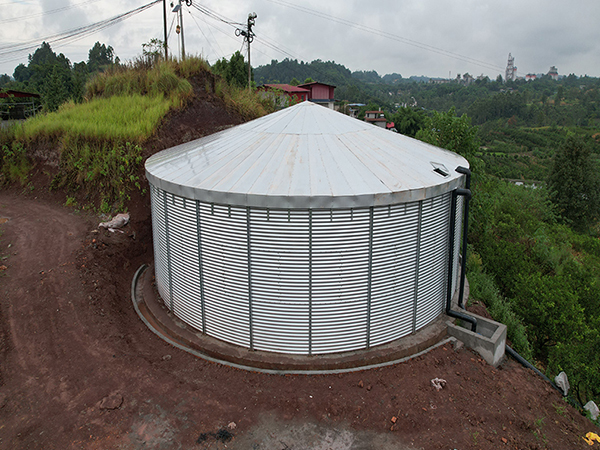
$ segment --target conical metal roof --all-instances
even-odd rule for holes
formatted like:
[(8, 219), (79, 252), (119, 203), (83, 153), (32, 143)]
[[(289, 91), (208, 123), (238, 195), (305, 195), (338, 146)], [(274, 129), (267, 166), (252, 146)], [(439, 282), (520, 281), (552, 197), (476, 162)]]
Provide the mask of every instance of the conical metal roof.
[(420, 200), (436, 196), (460, 186), (462, 175), (454, 170), (459, 166), (469, 167), (467, 160), (457, 154), (375, 126), (309, 102), (303, 102), (294, 106), (212, 135), (159, 152), (148, 159), (145, 166), (148, 180), (154, 185), (166, 191), (183, 197), (222, 204), (277, 208), (347, 208), (385, 205)]

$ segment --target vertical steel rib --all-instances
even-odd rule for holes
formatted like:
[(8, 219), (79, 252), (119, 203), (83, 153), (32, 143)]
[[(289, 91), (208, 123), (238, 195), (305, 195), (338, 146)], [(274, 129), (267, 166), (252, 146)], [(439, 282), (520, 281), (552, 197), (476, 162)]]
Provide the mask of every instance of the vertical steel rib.
[(421, 231), (422, 213), (423, 201), (420, 201), (418, 208), (417, 231), (417, 240), (415, 260), (415, 273), (414, 296), (413, 310), (412, 325), (412, 332), (415, 333), (416, 331), (417, 311), (418, 303), (419, 274), (419, 269), (421, 241)]
[(248, 308), (249, 318), (248, 316), (249, 324), (249, 345), (251, 350), (254, 350), (253, 333), (253, 318), (252, 287), (252, 269), (251, 246), (251, 228), (250, 224), (251, 218), (251, 211), (250, 207), (246, 207), (246, 223), (247, 245), (248, 276)]
[(312, 356), (312, 280), (312, 264), (313, 260), (312, 255), (313, 246), (312, 219), (312, 209), (309, 209), (308, 213), (309, 217), (309, 231), (308, 235), (309, 240), (308, 251), (308, 277), (309, 279), (308, 294), (308, 354)]
[(200, 209), (200, 201), (196, 199), (196, 214), (197, 236), (198, 262), (199, 283), (200, 299), (201, 305), (202, 327), (202, 332), (206, 334), (206, 322), (205, 305), (204, 290), (203, 269), (202, 246), (201, 220)]
[(372, 205), (369, 209), (369, 232), (368, 255), (367, 284), (367, 312), (366, 335), (366, 349), (370, 348), (371, 314), (371, 306), (372, 284), (373, 249), (374, 218), (374, 208)]
[(169, 308), (172, 313), (174, 308), (173, 289), (172, 271), (171, 264), (170, 240), (169, 238), (169, 216), (168, 211), (167, 192), (163, 190), (163, 200), (165, 219), (165, 234), (167, 257), (167, 268), (169, 288)]

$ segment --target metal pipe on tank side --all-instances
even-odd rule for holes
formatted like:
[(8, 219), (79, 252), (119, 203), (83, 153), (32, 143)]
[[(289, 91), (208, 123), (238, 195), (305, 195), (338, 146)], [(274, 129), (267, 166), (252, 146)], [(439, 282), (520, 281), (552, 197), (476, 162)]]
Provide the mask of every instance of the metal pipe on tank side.
[(450, 225), (449, 240), (450, 238), (449, 253), (448, 273), (447, 288), (446, 314), (452, 317), (460, 319), (465, 321), (471, 323), (471, 331), (476, 332), (477, 326), (477, 321), (475, 318), (461, 312), (455, 311), (451, 309), (453, 291), (452, 293), (452, 269), (454, 261), (454, 240), (456, 216), (456, 204), (458, 195), (464, 195), (468, 197), (471, 195), (470, 191), (465, 189), (458, 189), (452, 192), (450, 219)]
[(461, 266), (461, 274), (459, 295), (458, 302), (458, 306), (463, 309), (465, 309), (463, 302), (464, 300), (464, 290), (466, 271), (467, 242), (469, 211), (469, 203), (471, 196), (470, 186), (471, 182), (471, 170), (462, 166), (458, 166), (455, 170), (459, 173), (466, 175), (466, 182), (465, 189), (470, 192), (466, 196), (463, 226), (463, 248)]

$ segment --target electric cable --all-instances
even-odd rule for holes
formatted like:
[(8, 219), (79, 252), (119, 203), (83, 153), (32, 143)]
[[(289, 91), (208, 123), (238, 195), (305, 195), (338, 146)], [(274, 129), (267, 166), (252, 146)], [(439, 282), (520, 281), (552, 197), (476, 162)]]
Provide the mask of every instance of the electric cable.
[[(61, 33), (32, 40), (17, 44), (0, 45), (0, 56), (3, 56), (22, 53), (35, 49), (40, 46), (40, 42), (46, 42), (50, 44), (58, 44), (58, 46), (65, 45), (76, 41), (121, 22), (126, 19), (142, 12), (163, 1), (161, 0), (155, 0), (150, 3), (105, 20), (88, 25), (75, 28)], [(4, 61), (11, 61), (20, 57), (13, 57), (8, 59), (4, 58)]]
[(60, 8), (39, 13), (32, 14), (0, 20), (0, 24), (14, 22), (35, 17), (47, 15), (56, 13), (71, 9), (81, 5), (87, 5), (85, 4), (95, 3), (102, 0), (89, 0), (81, 3), (74, 4)]
[(226, 24), (234, 27), (245, 26), (245, 24), (238, 22), (236, 22), (221, 15), (209, 9), (208, 7), (200, 5), (196, 3), (193, 3), (192, 6), (193, 7), (202, 13), (214, 19), (222, 22)]
[[(192, 14), (190, 10), (187, 11), (194, 21), (206, 41), (215, 54), (217, 53), (215, 48), (212, 45), (203, 30), (199, 25), (195, 18)], [(218, 53), (223, 54), (223, 53), (219, 46), (219, 48), (220, 52)], [(215, 40), (217, 44), (218, 47), (218, 42)]]
[(473, 64), (492, 70), (499, 70), (504, 71), (504, 69), (493, 64), (456, 53), (393, 34), (337, 17), (305, 7), (293, 4), (284, 0), (265, 0), (272, 3), (294, 9), (318, 17), (345, 25), (357, 29), (371, 33), (425, 50)]

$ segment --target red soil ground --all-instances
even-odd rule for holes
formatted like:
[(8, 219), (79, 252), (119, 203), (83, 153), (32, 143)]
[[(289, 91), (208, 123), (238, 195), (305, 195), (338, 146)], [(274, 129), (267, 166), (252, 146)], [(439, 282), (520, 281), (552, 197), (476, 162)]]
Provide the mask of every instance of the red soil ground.
[[(36, 189), (25, 194), (12, 187), (0, 191), (0, 440), (0, 449), (239, 449), (500, 449), (588, 449), (582, 437), (596, 428), (569, 405), (549, 385), (511, 360), (494, 369), (469, 350), (445, 346), (405, 363), (379, 369), (329, 376), (277, 376), (243, 371), (201, 360), (168, 345), (148, 330), (135, 313), (130, 297), (130, 283), (138, 266), (152, 261), (151, 226), (148, 196), (133, 199), (130, 206), (132, 221), (120, 234), (97, 229), (99, 218), (64, 207), (65, 193), (48, 193), (41, 175), (36, 176)], [(193, 103), (191, 112), (176, 113), (148, 147), (149, 154), (183, 140), (181, 133), (172, 132), (181, 124), (186, 141), (242, 120), (226, 112), (219, 102), (207, 95)], [(435, 376), (447, 380), (447, 386), (438, 392), (429, 383)]]

